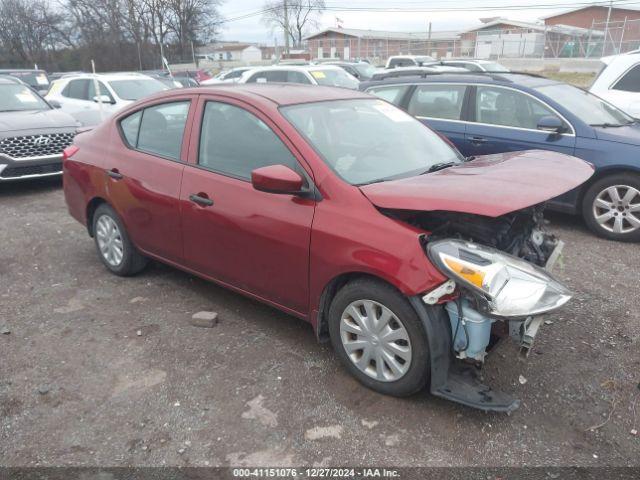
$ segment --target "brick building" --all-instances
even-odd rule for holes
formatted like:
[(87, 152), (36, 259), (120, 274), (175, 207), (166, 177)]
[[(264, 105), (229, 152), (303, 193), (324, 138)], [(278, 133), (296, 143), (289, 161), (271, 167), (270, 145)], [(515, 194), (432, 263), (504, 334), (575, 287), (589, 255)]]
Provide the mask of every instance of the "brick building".
[(439, 31), (414, 33), (341, 28), (328, 28), (306, 37), (308, 50), (313, 58), (367, 59), (379, 63), (384, 61), (388, 56), (409, 54), (416, 55), (429, 55), (435, 58), (445, 58), (459, 55), (459, 36), (457, 32)]
[(633, 50), (640, 48), (640, 7), (628, 7), (623, 8), (613, 7), (610, 14), (608, 26), (607, 19), (610, 9), (606, 6), (590, 6), (573, 9), (549, 16), (543, 18), (545, 25), (551, 26), (558, 25), (568, 25), (607, 33), (606, 42), (600, 48), (597, 54), (610, 54)]
[(525, 22), (498, 17), (481, 19), (482, 25), (463, 31), (460, 35), (460, 49), (461, 55), (479, 58), (500, 58), (505, 57), (520, 58), (527, 57), (538, 58), (546, 56), (553, 57), (585, 57), (595, 44), (602, 41), (603, 32), (576, 26), (560, 24), (546, 25), (542, 23)]

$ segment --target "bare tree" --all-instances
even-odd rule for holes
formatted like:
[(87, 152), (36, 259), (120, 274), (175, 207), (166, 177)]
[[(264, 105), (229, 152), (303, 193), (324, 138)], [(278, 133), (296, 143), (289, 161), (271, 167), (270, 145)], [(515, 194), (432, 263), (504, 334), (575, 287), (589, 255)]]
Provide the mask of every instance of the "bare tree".
[(265, 3), (263, 8), (265, 11), (262, 18), (263, 23), (269, 26), (274, 30), (286, 31), (293, 45), (297, 47), (301, 46), (304, 36), (310, 29), (318, 27), (318, 18), (325, 9), (325, 4), (324, 0), (286, 0), (287, 19), (285, 19), (285, 9), (284, 0), (270, 0)]
[(64, 35), (61, 28), (63, 20), (62, 15), (54, 11), (46, 0), (0, 0), (0, 48), (6, 52), (10, 52), (17, 60), (32, 64), (45, 60), (49, 52), (58, 47), (69, 43), (69, 38)]
[(217, 7), (221, 4), (220, 0), (168, 0), (168, 5), (171, 14), (168, 20), (168, 24), (175, 35), (178, 47), (182, 56), (189, 50), (190, 43), (201, 39), (206, 41), (217, 32), (217, 26), (220, 21), (220, 17)]

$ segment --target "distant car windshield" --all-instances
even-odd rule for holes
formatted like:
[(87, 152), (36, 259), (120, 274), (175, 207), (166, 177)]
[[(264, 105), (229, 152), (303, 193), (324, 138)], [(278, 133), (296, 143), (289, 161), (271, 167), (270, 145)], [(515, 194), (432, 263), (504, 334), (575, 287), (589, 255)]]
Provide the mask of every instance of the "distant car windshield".
[(363, 79), (370, 79), (375, 72), (376, 68), (370, 64), (366, 63), (359, 63), (354, 65), (355, 70), (356, 69)]
[(354, 99), (302, 104), (282, 107), (281, 111), (300, 133), (304, 135), (324, 160), (342, 179), (351, 184), (359, 185), (412, 176), (425, 173), (436, 164), (461, 163), (463, 159), (457, 150), (451, 146), (436, 133), (408, 114), (384, 101), (376, 99)]
[(510, 72), (510, 70), (504, 66), (496, 62), (484, 62), (483, 64), (482, 62), (482, 67), (488, 72)]
[(420, 65), (432, 63), (434, 60), (434, 58), (430, 56), (416, 56), (418, 57), (414, 57), (414, 59), (417, 65)]
[(37, 90), (42, 90), (48, 88), (50, 82), (46, 72), (34, 70), (35, 71), (18, 71), (6, 73), (8, 75), (18, 78), (22, 81), (26, 83)]
[(557, 101), (562, 104), (565, 108), (584, 122), (592, 126), (620, 126), (629, 124), (635, 122), (632, 117), (596, 96), (588, 92), (566, 84), (555, 84), (538, 87), (535, 89), (548, 97)]
[(152, 94), (161, 91), (168, 90), (169, 88), (159, 81), (151, 78), (147, 79), (140, 79), (113, 80), (108, 82), (120, 99), (135, 101)]
[(352, 76), (341, 69), (332, 70), (326, 69), (318, 69), (316, 70), (310, 70), (309, 72), (317, 82), (320, 85), (357, 89), (360, 82)]
[(0, 111), (4, 112), (13, 111), (42, 110), (50, 109), (49, 105), (40, 97), (27, 86), (18, 84), (0, 84)]

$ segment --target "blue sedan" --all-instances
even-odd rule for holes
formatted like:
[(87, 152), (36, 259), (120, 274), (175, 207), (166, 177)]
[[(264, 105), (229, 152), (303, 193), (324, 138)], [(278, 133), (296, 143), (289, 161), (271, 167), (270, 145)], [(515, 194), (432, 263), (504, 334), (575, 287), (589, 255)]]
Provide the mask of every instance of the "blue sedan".
[(360, 89), (376, 95), (402, 108), (445, 136), (467, 157), (530, 149), (547, 149), (576, 156), (593, 164), (597, 170), (589, 182), (551, 201), (548, 208), (582, 215), (590, 229), (602, 237), (624, 241), (640, 241), (640, 123), (600, 98), (573, 86), (536, 76), (523, 74), (477, 74), (473, 73), (389, 78), (381, 81), (361, 83)]

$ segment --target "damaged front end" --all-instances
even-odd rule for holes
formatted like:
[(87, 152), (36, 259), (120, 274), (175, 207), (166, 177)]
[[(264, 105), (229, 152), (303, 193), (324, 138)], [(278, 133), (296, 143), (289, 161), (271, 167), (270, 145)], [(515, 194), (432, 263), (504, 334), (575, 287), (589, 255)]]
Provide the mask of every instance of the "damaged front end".
[(432, 393), (467, 405), (486, 410), (511, 411), (518, 407), (520, 402), (503, 393), (494, 391), (479, 381), (477, 371), (482, 364), (488, 351), (500, 337), (509, 335), (520, 344), (522, 355), (528, 354), (543, 319), (541, 315), (559, 308), (571, 298), (570, 292), (550, 275), (549, 271), (560, 255), (563, 243), (544, 230), (543, 206), (538, 205), (496, 217), (454, 212), (385, 211), (387, 215), (406, 222), (427, 232), (421, 239), (425, 252), (433, 263), (449, 280), (421, 297), (424, 314), (436, 314), (439, 318), (424, 319), (426, 328), (437, 328), (441, 329), (427, 334), (446, 338), (446, 353), (442, 345), (432, 345)]

